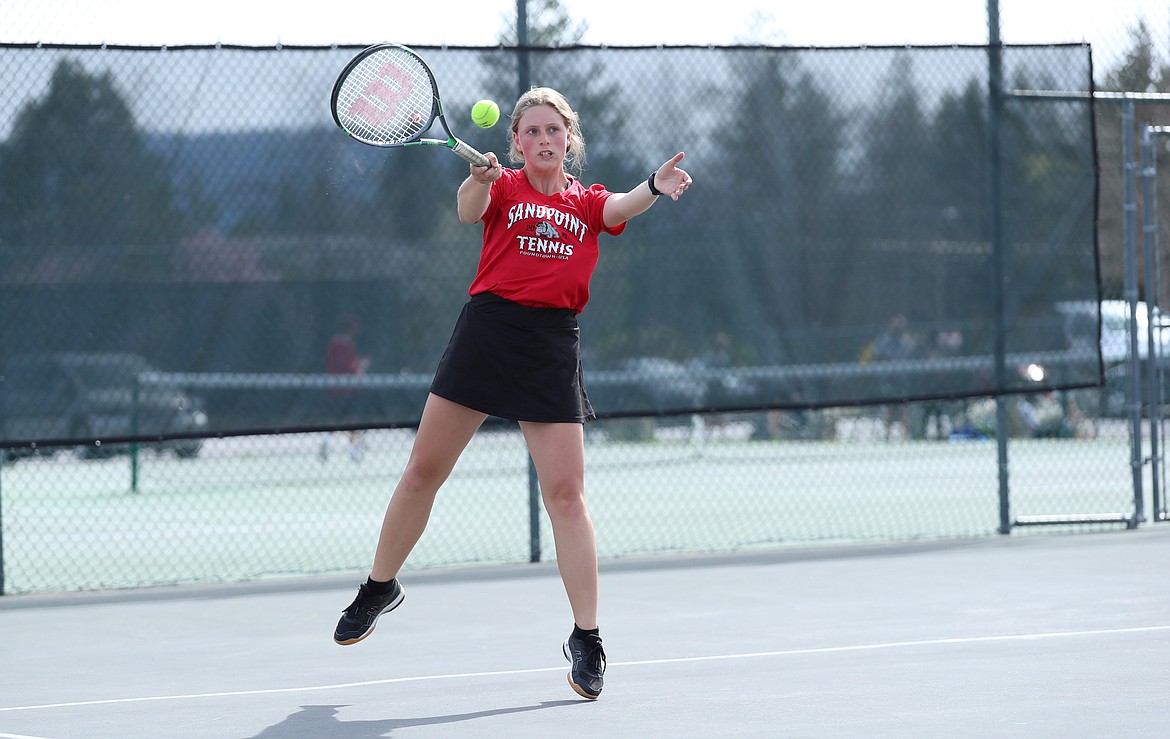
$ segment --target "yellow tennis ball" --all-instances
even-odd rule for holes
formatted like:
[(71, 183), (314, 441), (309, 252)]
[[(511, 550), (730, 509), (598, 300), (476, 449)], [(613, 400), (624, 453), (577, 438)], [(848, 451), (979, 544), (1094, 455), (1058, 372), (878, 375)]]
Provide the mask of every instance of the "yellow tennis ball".
[(500, 117), (500, 110), (498, 105), (493, 101), (485, 99), (479, 101), (474, 104), (471, 110), (471, 118), (474, 123), (482, 128), (489, 128), (495, 125), (498, 121)]

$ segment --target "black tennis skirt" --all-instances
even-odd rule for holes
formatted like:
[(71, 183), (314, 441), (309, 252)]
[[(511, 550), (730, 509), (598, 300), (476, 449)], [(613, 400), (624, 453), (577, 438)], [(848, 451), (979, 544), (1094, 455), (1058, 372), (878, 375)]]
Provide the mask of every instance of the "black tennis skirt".
[(582, 423), (596, 419), (584, 386), (581, 367), (578, 324), (573, 309), (537, 308), (522, 305), (490, 293), (482, 293), (472, 297), (462, 310), (430, 388), (435, 395), (484, 413), (511, 420), (556, 423)]

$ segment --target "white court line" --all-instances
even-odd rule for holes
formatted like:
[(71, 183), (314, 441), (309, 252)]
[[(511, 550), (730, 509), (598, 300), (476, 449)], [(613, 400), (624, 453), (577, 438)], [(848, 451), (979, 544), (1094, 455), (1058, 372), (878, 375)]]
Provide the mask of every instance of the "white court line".
[[(757, 652), (617, 662), (610, 663), (608, 667), (622, 667), (687, 663), (868, 651), (930, 646), (1010, 641), (1019, 641), (1137, 633), (1170, 630), (1170, 624), (1160, 625), (1091, 630), (948, 638)], [(33, 710), (133, 703), (325, 691), (401, 683), (506, 676), (566, 670), (566, 666), (414, 676), (325, 685), (267, 689), (106, 699), (20, 706), (0, 707), (0, 713)], [(15, 735), (0, 734), (0, 739)]]
[(37, 737), (28, 735), (24, 735), (5, 733), (0, 733), (0, 739), (48, 739), (45, 737)]

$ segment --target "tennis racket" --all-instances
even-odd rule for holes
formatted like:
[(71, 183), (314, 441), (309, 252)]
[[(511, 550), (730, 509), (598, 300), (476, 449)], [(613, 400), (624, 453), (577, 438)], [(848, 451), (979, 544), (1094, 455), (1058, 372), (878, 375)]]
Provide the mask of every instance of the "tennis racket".
[[(445, 118), (437, 85), (433, 73), (421, 57), (409, 48), (396, 44), (378, 44), (364, 50), (348, 63), (335, 82), (331, 99), (332, 114), (338, 126), (351, 137), (362, 143), (382, 147), (445, 146), (468, 162), (477, 166), (489, 166), (489, 161), (483, 154), (454, 136)], [(446, 139), (423, 137), (437, 118), (446, 134)]]

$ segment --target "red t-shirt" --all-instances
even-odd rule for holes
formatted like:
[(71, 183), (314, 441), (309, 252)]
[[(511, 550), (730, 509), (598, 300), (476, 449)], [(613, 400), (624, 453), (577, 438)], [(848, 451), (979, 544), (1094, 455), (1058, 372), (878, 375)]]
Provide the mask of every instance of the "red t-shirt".
[(587, 189), (574, 178), (567, 189), (551, 195), (545, 195), (532, 188), (523, 170), (505, 168), (502, 176), (492, 184), (489, 204), (481, 220), (484, 225), (484, 243), (476, 275), (469, 289), (469, 295), (489, 292), (514, 302), (534, 307), (571, 308), (580, 314), (589, 299), (589, 283), (598, 260), (600, 232), (618, 236), (625, 229), (625, 222), (608, 229), (604, 228), (602, 214), (604, 203), (613, 194), (597, 183)]

